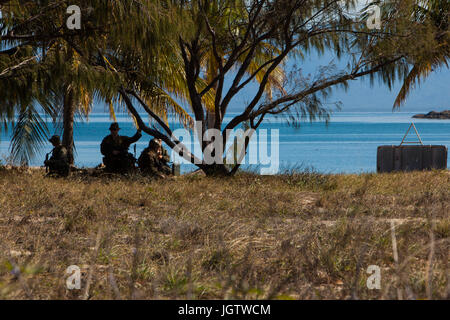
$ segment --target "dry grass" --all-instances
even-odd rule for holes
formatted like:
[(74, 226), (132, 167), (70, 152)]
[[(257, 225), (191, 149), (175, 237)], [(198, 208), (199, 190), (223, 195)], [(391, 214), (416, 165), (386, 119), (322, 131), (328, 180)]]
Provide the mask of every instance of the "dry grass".
[[(221, 179), (193, 176), (154, 181), (137, 177), (96, 178), (80, 175), (65, 179), (43, 178), (43, 172), (0, 171), (0, 298), (7, 299), (222, 299), (226, 298), (261, 299), (377, 299), (388, 298), (449, 299), (450, 173), (441, 171), (404, 174), (322, 175), (311, 173), (294, 173), (277, 176), (258, 176), (251, 174), (241, 174), (234, 178)], [(82, 290), (67, 290), (65, 270), (72, 264), (82, 268)], [(382, 271), (381, 290), (369, 290), (366, 285), (368, 265), (379, 265)], [(395, 264), (392, 246), (391, 221), (395, 221), (395, 232), (398, 260)]]

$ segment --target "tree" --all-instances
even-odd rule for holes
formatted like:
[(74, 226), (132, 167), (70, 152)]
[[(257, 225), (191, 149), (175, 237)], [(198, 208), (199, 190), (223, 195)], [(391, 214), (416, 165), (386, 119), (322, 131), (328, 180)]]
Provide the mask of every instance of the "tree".
[[(82, 10), (83, 21), (81, 30), (72, 31), (64, 27), (67, 18), (66, 9), (71, 3), (70, 1), (42, 1), (38, 3), (34, 1), (2, 1), (2, 7), (0, 47), (7, 49), (0, 53), (0, 68), (3, 56), (13, 56), (17, 59), (5, 59), (4, 67), (0, 69), (0, 87), (4, 88), (4, 96), (0, 98), (9, 107), (0, 109), (0, 115), (11, 122), (17, 113), (21, 120), (15, 124), (12, 142), (12, 156), (22, 163), (28, 163), (48, 135), (48, 129), (34, 108), (38, 105), (44, 106), (43, 111), (48, 114), (56, 121), (62, 117), (63, 135), (62, 143), (69, 149), (69, 159), (73, 164), (73, 126), (75, 113), (80, 112), (88, 116), (94, 95), (110, 104), (110, 114), (114, 117), (113, 101), (117, 99), (119, 84), (123, 81), (136, 84), (137, 79), (133, 71), (134, 66), (127, 64), (131, 55), (135, 61), (140, 58), (129, 54), (135, 47), (145, 43), (152, 47), (158, 47), (156, 43), (163, 43), (164, 32), (154, 32), (155, 23), (146, 23), (148, 12), (143, 11), (140, 3), (129, 4), (125, 1), (111, 3), (102, 1), (87, 1), (83, 3)], [(171, 111), (185, 121), (189, 121), (189, 117), (184, 111), (166, 91), (183, 95), (183, 88), (177, 78), (176, 63), (171, 62), (162, 67), (155, 68), (154, 58), (158, 53), (147, 50), (147, 60), (140, 59), (142, 69), (146, 71), (146, 78), (139, 79), (140, 92), (146, 100), (152, 103), (158, 115), (165, 118)], [(157, 9), (158, 1), (146, 1), (146, 9)], [(113, 60), (119, 70), (108, 68), (109, 62), (106, 56)], [(30, 52), (22, 58), (18, 53), (26, 49)], [(13, 90), (21, 85), (33, 90)], [(152, 10), (152, 15), (158, 16), (158, 10)], [(140, 43), (133, 41), (139, 37)], [(141, 35), (148, 34), (148, 39)], [(157, 84), (155, 78), (159, 79)]]
[[(195, 120), (201, 124), (198, 133), (201, 140), (201, 151), (210, 150), (212, 142), (204, 137), (207, 129), (212, 128), (208, 123), (209, 111), (203, 100), (208, 93), (214, 95), (214, 129), (220, 131), (221, 148), (213, 151), (224, 155), (228, 137), (228, 131), (246, 123), (255, 131), (268, 115), (284, 115), (298, 120), (305, 116), (327, 118), (330, 112), (323, 106), (322, 101), (333, 87), (347, 86), (348, 82), (364, 76), (379, 77), (390, 85), (398, 76), (402, 76), (407, 70), (407, 56), (424, 42), (410, 45), (412, 35), (423, 34), (422, 39), (426, 39), (426, 27), (410, 24), (410, 13), (415, 1), (393, 1), (394, 9), (386, 16), (381, 30), (368, 30), (365, 21), (348, 17), (345, 12), (355, 7), (356, 1), (324, 1), (256, 0), (250, 1), (225, 0), (221, 1), (172, 1), (182, 16), (192, 26), (178, 32), (175, 56), (180, 55), (183, 59), (185, 78), (189, 93), (189, 104)], [(120, 92), (127, 107), (137, 120), (142, 130), (151, 135), (164, 140), (169, 147), (183, 149), (182, 156), (195, 164), (208, 174), (233, 174), (239, 169), (239, 163), (229, 172), (223, 163), (208, 164), (192, 155), (173, 135), (168, 125), (154, 113), (133, 85), (121, 87)], [(327, 50), (334, 52), (337, 57), (348, 59), (348, 67), (342, 71), (330, 67), (321, 70), (316, 78), (310, 79), (297, 72), (289, 76), (273, 97), (267, 96), (267, 89), (271, 78), (285, 59), (305, 55), (314, 51), (323, 52)], [(227, 123), (223, 121), (231, 101), (244, 88), (255, 79), (259, 79), (259, 87), (247, 105), (242, 106), (242, 112)], [(135, 101), (160, 125), (159, 129), (145, 125), (134, 105)], [(213, 56), (215, 74), (206, 74), (202, 63), (208, 54)], [(259, 68), (251, 68), (259, 50), (266, 50), (258, 62)], [(198, 79), (206, 79), (205, 87), (198, 86)], [(246, 141), (241, 157), (249, 145)], [(232, 84), (226, 88), (226, 79)]]
[[(8, 43), (7, 52), (15, 47), (23, 53), (22, 60), (8, 61), (2, 72), (7, 88), (20, 85), (17, 75), (22, 74), (27, 80), (22, 82), (33, 88), (29, 93), (17, 95), (8, 91), (6, 99), (13, 110), (20, 104), (30, 109), (30, 102), (37, 101), (43, 105), (51, 105), (50, 101), (59, 99), (71, 90), (86, 88), (89, 98), (96, 94), (105, 101), (123, 104), (143, 131), (157, 138), (163, 139), (170, 148), (183, 149), (182, 156), (198, 166), (208, 174), (233, 174), (240, 168), (238, 163), (230, 172), (222, 162), (209, 164), (202, 159), (198, 159), (174, 136), (168, 122), (168, 114), (175, 114), (185, 126), (192, 129), (193, 119), (200, 124), (198, 132), (203, 154), (214, 146), (212, 139), (203, 139), (209, 128), (220, 132), (215, 142), (222, 141), (221, 147), (214, 149), (214, 153), (223, 156), (228, 139), (228, 131), (245, 124), (255, 131), (268, 115), (280, 115), (292, 120), (327, 118), (330, 111), (322, 104), (333, 87), (347, 87), (349, 81), (366, 76), (377, 77), (391, 86), (396, 79), (405, 75), (412, 57), (420, 54), (434, 30), (427, 19), (412, 25), (411, 19), (417, 0), (391, 1), (391, 10), (384, 12), (382, 30), (369, 30), (364, 19), (356, 19), (346, 14), (347, 10), (354, 10), (357, 1), (307, 0), (221, 0), (209, 1), (143, 0), (138, 2), (118, 1), (83, 1), (83, 28), (79, 31), (68, 31), (63, 27), (65, 13), (52, 1), (41, 1), (38, 6), (32, 1), (25, 1), (23, 5), (13, 1), (19, 13), (2, 16), (0, 43)], [(283, 77), (282, 66), (287, 59), (301, 59), (305, 56), (326, 51), (334, 53), (337, 59), (348, 62), (346, 68), (339, 70), (331, 65), (320, 69), (313, 78), (303, 75), (300, 70), (293, 70), (288, 77)], [(242, 106), (241, 113), (224, 124), (229, 105), (244, 88), (256, 80), (258, 88), (248, 104)], [(60, 58), (76, 53), (80, 71), (72, 72)], [(142, 119), (136, 108), (137, 103), (149, 116), (152, 127)], [(189, 111), (174, 101), (176, 96), (186, 101)], [(247, 140), (239, 156), (244, 157), (248, 144)], [(28, 62), (29, 57), (38, 54), (42, 55)], [(61, 0), (62, 6), (70, 3)]]
[(412, 57), (413, 65), (409, 73), (405, 76), (402, 87), (400, 90), (394, 103), (394, 108), (399, 108), (405, 101), (408, 95), (415, 85), (420, 83), (421, 79), (425, 79), (434, 70), (444, 66), (449, 67), (448, 61), (450, 60), (450, 32), (449, 28), (450, 22), (450, 2), (439, 0), (420, 1), (415, 8), (413, 22), (421, 24), (428, 20), (434, 28), (434, 34), (430, 46), (428, 46), (426, 51)]
[[(92, 45), (92, 39), (96, 39), (96, 46), (102, 39), (98, 36), (103, 34), (101, 19), (102, 8), (98, 7), (94, 14), (90, 14), (88, 8), (84, 11), (86, 23), (82, 30), (69, 30), (64, 26), (67, 16), (66, 9), (70, 3), (63, 1), (10, 1), (0, 2), (1, 17), (0, 23), (0, 82), (2, 107), (0, 107), (0, 116), (4, 121), (6, 127), (8, 121), (13, 122), (17, 113), (19, 121), (14, 125), (12, 141), (12, 157), (21, 163), (27, 163), (33, 157), (48, 135), (48, 130), (37, 109), (40, 105), (43, 112), (49, 115), (56, 121), (60, 108), (64, 108), (63, 117), (63, 125), (64, 129), (63, 142), (68, 148), (70, 157), (73, 163), (72, 149), (73, 145), (73, 117), (76, 104), (83, 102), (86, 110), (88, 101), (93, 93), (93, 87), (88, 85), (97, 82), (90, 79), (81, 86), (76, 86), (79, 82), (99, 73), (90, 71), (84, 74), (78, 73), (80, 61), (76, 51), (83, 49), (96, 49)], [(95, 20), (100, 23), (94, 27), (91, 20)]]

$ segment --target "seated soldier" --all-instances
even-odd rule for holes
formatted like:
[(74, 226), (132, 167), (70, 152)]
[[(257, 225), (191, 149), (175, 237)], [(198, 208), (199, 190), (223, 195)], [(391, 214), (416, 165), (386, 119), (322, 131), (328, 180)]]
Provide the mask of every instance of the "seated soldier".
[(168, 175), (172, 175), (172, 171), (168, 163), (170, 161), (170, 157), (167, 152), (162, 146), (162, 141), (159, 139), (153, 139), (149, 142), (149, 146), (143, 150), (138, 160), (138, 165), (140, 169), (143, 174), (155, 176), (164, 178)]
[(167, 164), (170, 162), (170, 157), (167, 151), (163, 146), (162, 143), (162, 139), (156, 139), (160, 147), (161, 152), (161, 156), (160, 158), (162, 162), (165, 166), (170, 168), (171, 167)]
[(129, 146), (140, 139), (142, 135), (140, 128), (133, 137), (121, 136), (118, 133), (120, 129), (118, 123), (112, 123), (109, 129), (112, 133), (104, 138), (101, 144), (101, 153), (104, 155), (103, 162), (106, 167), (106, 172), (119, 173), (126, 173), (134, 169), (136, 160), (132, 154), (128, 152)]
[(49, 175), (53, 175), (53, 174), (61, 176), (68, 176), (70, 167), (68, 159), (68, 153), (66, 148), (62, 144), (61, 146), (60, 137), (54, 134), (49, 140), (54, 147), (51, 152), (52, 156), (44, 161), (44, 165), (49, 168)]

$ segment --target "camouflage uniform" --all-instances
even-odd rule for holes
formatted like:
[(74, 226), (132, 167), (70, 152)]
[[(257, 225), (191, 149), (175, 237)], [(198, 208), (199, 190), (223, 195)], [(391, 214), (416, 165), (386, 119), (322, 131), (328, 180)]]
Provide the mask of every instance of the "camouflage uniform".
[[(137, 141), (141, 138), (142, 134), (138, 131), (133, 137), (119, 136), (113, 137), (113, 135), (109, 135), (104, 138), (101, 144), (101, 153), (104, 155), (103, 162), (105, 165), (107, 171), (117, 173), (125, 173), (135, 168), (135, 164), (136, 160), (132, 154), (128, 152), (129, 146), (133, 143)], [(115, 155), (113, 151), (118, 151), (120, 154)]]
[[(168, 164), (170, 161), (170, 157), (165, 149), (159, 145), (157, 146), (152, 140), (147, 148), (143, 150), (138, 160), (138, 165), (142, 173), (155, 176), (168, 175), (172, 175), (172, 170)], [(160, 147), (162, 158), (160, 158), (156, 148)]]
[(45, 166), (49, 168), (49, 175), (54, 174), (62, 176), (67, 176), (69, 173), (70, 167), (68, 159), (68, 154), (67, 149), (63, 146), (59, 144), (59, 136), (54, 136), (48, 141), (53, 142), (57, 141), (58, 145), (54, 147), (50, 154), (52, 154), (50, 158), (44, 162)]

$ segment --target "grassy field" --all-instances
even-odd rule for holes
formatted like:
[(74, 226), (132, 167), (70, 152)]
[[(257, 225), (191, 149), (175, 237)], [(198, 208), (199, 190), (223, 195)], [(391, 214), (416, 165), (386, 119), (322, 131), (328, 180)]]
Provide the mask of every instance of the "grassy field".
[[(153, 181), (138, 177), (119, 177), (111, 178), (74, 175), (67, 179), (44, 178), (41, 171), (22, 172), (2, 169), (0, 176), (0, 299), (7, 299), (329, 299), (448, 299), (450, 295), (449, 267), (450, 207), (450, 173), (444, 171), (390, 174), (336, 175), (321, 175), (313, 173), (292, 173), (276, 176), (260, 176), (244, 173), (232, 178), (209, 178), (197, 175)], [(67, 290), (65, 269), (71, 265), (80, 266), (82, 273), (81, 290)], [(366, 283), (370, 264), (381, 268), (381, 289), (368, 290)]]

